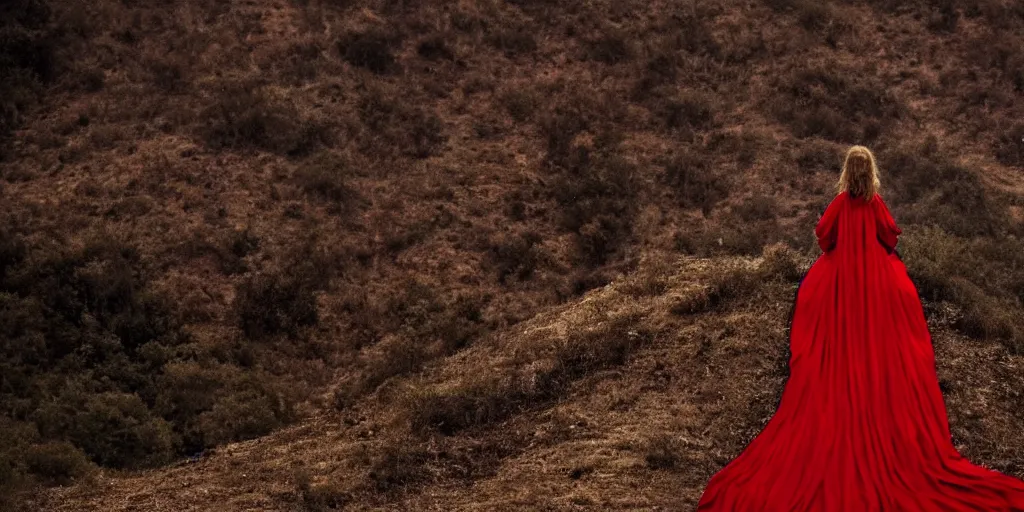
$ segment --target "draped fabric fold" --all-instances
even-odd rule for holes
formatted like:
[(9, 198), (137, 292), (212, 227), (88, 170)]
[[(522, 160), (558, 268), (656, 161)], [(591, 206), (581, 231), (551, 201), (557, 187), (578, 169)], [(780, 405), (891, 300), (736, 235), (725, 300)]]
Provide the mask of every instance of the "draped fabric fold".
[(845, 192), (835, 197), (823, 214), (814, 234), (824, 252), (807, 272), (798, 289), (790, 334), (790, 374), (775, 414), (744, 451), (710, 479), (697, 507), (698, 512), (798, 511), (901, 512), (946, 511), (985, 511), (1024, 512), (1024, 481), (969, 462), (953, 447), (945, 407), (936, 375), (933, 347), (918, 294), (895, 248), (900, 231), (880, 195), (865, 200)]

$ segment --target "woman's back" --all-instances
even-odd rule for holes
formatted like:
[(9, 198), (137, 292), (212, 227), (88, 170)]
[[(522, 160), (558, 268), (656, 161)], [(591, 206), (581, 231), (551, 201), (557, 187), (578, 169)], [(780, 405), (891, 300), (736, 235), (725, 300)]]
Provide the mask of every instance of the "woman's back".
[(900, 231), (891, 215), (887, 206), (880, 195), (874, 194), (870, 199), (854, 196), (849, 192), (842, 192), (835, 197), (826, 210), (816, 229), (819, 245), (826, 254), (838, 254), (847, 257), (853, 256), (868, 257), (871, 253), (882, 256), (893, 253)]
[(952, 445), (944, 404), (936, 375), (930, 336), (917, 292), (894, 248), (900, 231), (878, 192), (873, 156), (864, 148), (852, 148), (849, 154), (860, 161), (844, 167), (841, 191), (828, 206), (815, 231), (823, 252), (800, 282), (790, 332), (790, 374), (775, 415), (744, 451), (710, 480), (698, 506), (700, 512), (747, 512), (777, 510), (812, 512), (865, 511), (1024, 511), (1024, 482), (970, 463)]

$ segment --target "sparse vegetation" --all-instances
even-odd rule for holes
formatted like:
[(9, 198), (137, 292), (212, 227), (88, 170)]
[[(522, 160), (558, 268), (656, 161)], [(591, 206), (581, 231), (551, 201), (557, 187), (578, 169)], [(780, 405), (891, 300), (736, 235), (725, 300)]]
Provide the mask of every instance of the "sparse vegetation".
[(701, 94), (690, 92), (678, 98), (670, 99), (658, 109), (667, 127), (674, 129), (684, 128), (695, 129), (704, 129), (714, 126), (714, 113), (711, 100)]
[[(1021, 409), (1022, 329), (1021, 165), (1022, 9), (1016, 2), (981, 0), (829, 2), (771, 0), (739, 10), (719, 2), (657, 5), (529, 0), (502, 2), (179, 2), (14, 0), (0, 3), (0, 426), (0, 502), (41, 485), (74, 487), (25, 497), (31, 510), (167, 506), (169, 486), (203, 479), (203, 488), (174, 506), (215, 510), (244, 489), (259, 506), (313, 510), (466, 507), (471, 494), (486, 488), (491, 504), (523, 509), (688, 507), (698, 486), (765, 423), (785, 376), (785, 318), (796, 284), (817, 251), (812, 234), (849, 143), (868, 143), (879, 154), (884, 195), (905, 233), (898, 249), (925, 301), (954, 436), (972, 458), (1019, 475)], [(96, 468), (137, 469), (213, 458), (189, 467), (92, 480)], [(642, 486), (644, 502), (617, 501)], [(309, 473), (283, 489), (296, 467)]]
[(296, 172), (295, 180), (302, 189), (312, 195), (330, 202), (333, 206), (332, 211), (344, 211), (357, 196), (356, 192), (348, 185), (348, 181), (353, 173), (350, 164), (343, 159), (322, 151), (302, 165)]
[(557, 397), (575, 380), (592, 371), (625, 363), (631, 353), (652, 339), (654, 334), (643, 330), (637, 318), (629, 316), (601, 319), (597, 314), (599, 322), (587, 330), (571, 332), (565, 340), (545, 348), (549, 356), (540, 364), (536, 364), (524, 374), (514, 373), (507, 375), (493, 373), (479, 376), (457, 389), (438, 392), (428, 391), (413, 398), (409, 405), (409, 420), (413, 429), (420, 432), (434, 430), (450, 435), (464, 429), (489, 425), (502, 420), (517, 411)]
[(896, 195), (895, 200), (909, 206), (903, 209), (902, 222), (938, 226), (950, 233), (961, 236), (994, 235), (1005, 233), (1009, 226), (1003, 204), (987, 190), (976, 172), (949, 160), (931, 143), (926, 142), (923, 146), (902, 151), (898, 150), (886, 155), (886, 168), (890, 170), (890, 186)]
[(425, 158), (440, 153), (448, 137), (442, 122), (436, 114), (409, 102), (396, 91), (387, 91), (383, 89), (373, 89), (360, 99), (358, 110), (361, 119), (370, 133), (366, 140), (367, 149), (373, 150), (383, 155), (401, 154), (417, 158)]
[(665, 168), (665, 182), (675, 190), (680, 204), (684, 208), (699, 208), (705, 216), (710, 214), (715, 205), (727, 197), (729, 186), (725, 178), (717, 174), (707, 154), (702, 152), (696, 148), (684, 148), (668, 162)]
[(488, 35), (487, 41), (497, 49), (503, 52), (506, 57), (513, 58), (520, 55), (529, 54), (537, 50), (537, 43), (532, 33), (526, 27), (520, 28), (500, 28)]
[(297, 336), (304, 327), (316, 326), (319, 318), (316, 303), (315, 293), (322, 285), (322, 277), (317, 269), (312, 266), (312, 262), (295, 262), (279, 273), (254, 274), (239, 285), (235, 303), (239, 324), (246, 336), (253, 339), (284, 333), (290, 336)]
[(253, 148), (290, 155), (302, 154), (309, 151), (322, 141), (323, 131), (315, 122), (304, 120), (292, 104), (285, 100), (272, 97), (265, 89), (251, 83), (225, 83), (220, 90), (215, 103), (209, 106), (203, 116), (206, 121), (202, 131), (205, 142), (214, 149), (238, 149)]
[(874, 141), (888, 129), (888, 125), (899, 119), (903, 108), (898, 100), (881, 85), (869, 79), (866, 74), (856, 70), (831, 67), (798, 68), (781, 85), (783, 91), (772, 108), (777, 119), (791, 128), (794, 135), (800, 138), (817, 136), (843, 143), (869, 143)]
[(630, 60), (634, 54), (626, 35), (613, 33), (606, 33), (589, 42), (587, 52), (589, 58), (605, 64), (614, 65)]
[(1018, 123), (1000, 136), (996, 153), (998, 160), (1005, 165), (1019, 167), (1024, 167), (1024, 123)]
[(954, 326), (969, 336), (999, 340), (1016, 354), (1024, 350), (1024, 333), (1015, 320), (1023, 311), (1020, 294), (1024, 284), (1015, 269), (1020, 268), (1022, 248), (1017, 238), (995, 239), (969, 239), (952, 235), (937, 227), (921, 229), (906, 236), (901, 251), (909, 272), (923, 298), (930, 301), (953, 303), (960, 309), (960, 315), (954, 322)]

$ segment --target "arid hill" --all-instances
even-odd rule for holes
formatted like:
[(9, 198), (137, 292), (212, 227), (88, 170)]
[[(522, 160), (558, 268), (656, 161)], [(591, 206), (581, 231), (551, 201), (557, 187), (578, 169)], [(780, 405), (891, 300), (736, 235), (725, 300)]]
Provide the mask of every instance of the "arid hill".
[(1024, 116), (1024, 7), (1009, 0), (664, 2), (492, 1), (101, 1), (86, 3), (9, 0), (0, 5), (0, 483), (5, 506), (35, 510), (436, 510), (691, 509), (710, 475), (737, 454), (772, 414), (786, 376), (788, 314), (799, 277), (818, 252), (810, 231), (832, 194), (842, 152), (851, 143), (869, 144), (879, 154), (885, 196), (905, 233), (899, 249), (925, 302), (955, 443), (967, 457), (1007, 473), (1024, 477), (1024, 324)]

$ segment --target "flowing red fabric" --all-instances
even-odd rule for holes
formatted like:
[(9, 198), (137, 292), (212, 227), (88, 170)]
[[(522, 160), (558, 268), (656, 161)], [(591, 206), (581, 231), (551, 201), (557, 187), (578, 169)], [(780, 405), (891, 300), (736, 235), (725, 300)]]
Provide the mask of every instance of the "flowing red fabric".
[(866, 200), (842, 192), (829, 204), (815, 231), (823, 253), (804, 276), (797, 293), (790, 335), (790, 373), (775, 414), (744, 451), (710, 479), (698, 505), (698, 512), (798, 511), (895, 512), (944, 511), (1024, 511), (1024, 481), (969, 462), (953, 445), (935, 367), (933, 347), (917, 291), (894, 249), (900, 232), (881, 196)]

